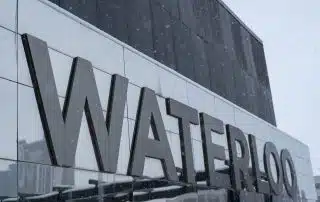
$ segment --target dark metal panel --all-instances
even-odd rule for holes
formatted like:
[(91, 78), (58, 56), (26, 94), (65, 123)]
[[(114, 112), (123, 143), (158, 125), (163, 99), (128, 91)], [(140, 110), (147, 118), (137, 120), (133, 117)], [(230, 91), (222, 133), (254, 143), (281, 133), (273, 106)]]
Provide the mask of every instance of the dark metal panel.
[(209, 44), (205, 44), (205, 49), (211, 77), (210, 81), (211, 83), (211, 90), (215, 92), (225, 98), (233, 102), (235, 101), (234, 80), (234, 74), (233, 69), (230, 63), (230, 60), (228, 60), (226, 50), (225, 52), (224, 45), (222, 44), (215, 44), (213, 45)]
[(256, 66), (254, 60), (251, 41), (251, 36), (249, 32), (242, 26), (240, 26), (240, 31), (242, 42), (243, 47), (244, 61), (247, 68), (246, 69), (249, 75), (256, 79), (257, 79)]
[(204, 42), (201, 38), (196, 35), (192, 33), (191, 32), (194, 46), (193, 51), (194, 66), (195, 74), (195, 81), (205, 87), (209, 89), (210, 89), (210, 74), (204, 47)]
[(198, 114), (197, 110), (177, 101), (170, 98), (166, 98), (166, 104), (167, 114), (177, 118), (179, 123), (179, 131), (181, 146), (181, 155), (183, 166), (183, 178), (185, 182), (191, 183), (195, 183), (195, 174), (193, 158), (192, 151), (192, 144), (191, 139), (190, 124), (198, 125), (199, 123)]
[(266, 63), (266, 60), (264, 52), (263, 45), (256, 39), (252, 36), (251, 38), (252, 50), (253, 54), (254, 62), (256, 66), (257, 77), (259, 81), (269, 89), (270, 89), (269, 81)]
[(97, 0), (60, 0), (60, 6), (65, 9), (69, 11), (75, 15), (88, 22), (94, 25), (97, 25)]
[(181, 21), (188, 27), (192, 30), (196, 30), (196, 17), (194, 11), (194, 0), (178, 0), (180, 17)]
[[(244, 26), (228, 9), (217, 0), (155, 0), (149, 1), (133, 0), (129, 1), (117, 0), (50, 0), (117, 38), (129, 44), (133, 47), (184, 75), (253, 113), (275, 125), (276, 123), (271, 95), (261, 89), (256, 95), (259, 98), (254, 98), (250, 95), (254, 90), (252, 79), (246, 77), (244, 84), (242, 78), (235, 68), (244, 69), (248, 75), (256, 79), (270, 91), (270, 86), (263, 47), (262, 43), (251, 33)], [(205, 47), (205, 54), (203, 54), (203, 43)], [(248, 97), (242, 97), (243, 92)], [(214, 58), (207, 57), (213, 54)], [(206, 49), (214, 49), (209, 51)]]
[(245, 109), (248, 109), (248, 102), (246, 88), (246, 76), (244, 70), (239, 68), (234, 68), (235, 82), (235, 87), (234, 89), (236, 97), (236, 101), (235, 103), (241, 107)]
[(269, 94), (269, 90), (263, 85), (262, 84), (263, 94), (264, 102), (265, 106), (264, 107), (265, 111), (265, 115), (266, 115), (265, 119), (267, 122), (271, 122), (272, 117), (272, 113), (273, 113), (271, 110), (270, 100), (269, 98), (271, 94)]
[(232, 102), (235, 102), (235, 98), (236, 96), (234, 88), (235, 88), (235, 77), (233, 67), (232, 67), (226, 51), (223, 44), (205, 44), (205, 51), (210, 73), (211, 90), (216, 93)]
[(128, 34), (126, 18), (125, 5), (125, 0), (97, 0), (97, 13), (98, 17), (97, 22), (97, 27), (122, 41), (127, 43), (128, 41)]
[(244, 54), (244, 50), (242, 38), (241, 31), (241, 26), (239, 22), (235, 17), (231, 16), (231, 25), (232, 33), (234, 44), (234, 48), (236, 56), (237, 62), (237, 68), (240, 68), (246, 71), (248, 71), (248, 68), (246, 64), (246, 59)]
[(155, 59), (173, 69), (176, 69), (176, 64), (174, 55), (174, 51), (173, 30), (172, 21), (168, 12), (169, 11), (164, 10), (159, 4), (154, 2), (155, 1), (151, 1), (152, 11), (153, 16), (152, 17), (152, 25), (154, 37), (153, 36), (154, 44), (154, 53)]
[(232, 17), (230, 13), (222, 6), (220, 4), (219, 8), (220, 20), (220, 26), (221, 26), (223, 42), (226, 54), (226, 59), (230, 64), (231, 62), (231, 66), (237, 66), (237, 60), (235, 50), (235, 46), (232, 33)]
[[(161, 6), (162, 7), (167, 11), (173, 16), (177, 18), (179, 17), (179, 12), (178, 1), (180, 0), (156, 0)], [(152, 0), (151, 0), (152, 2), (154, 1)]]
[(270, 90), (266, 88), (263, 84), (259, 83), (258, 82), (259, 90), (259, 95), (260, 103), (258, 103), (259, 105), (259, 113), (262, 118), (268, 122), (272, 123), (272, 124), (276, 125), (274, 110), (272, 100), (272, 96)]
[(246, 75), (245, 78), (246, 84), (246, 88), (247, 96), (246, 96), (248, 104), (248, 108), (247, 110), (252, 113), (256, 115), (257, 113), (257, 91), (256, 89), (258, 84), (255, 78), (251, 77), (253, 76)]
[(225, 81), (223, 76), (223, 67), (221, 61), (221, 57), (223, 50), (223, 46), (219, 44), (215, 44), (205, 43), (205, 51), (208, 65), (210, 73), (210, 89), (214, 92), (222, 96), (225, 96)]
[(180, 21), (178, 20), (173, 22), (174, 44), (175, 55), (177, 66), (177, 71), (188, 78), (192, 79), (193, 81), (195, 78), (194, 66), (193, 57), (193, 45), (190, 30)]
[(149, 56), (153, 58), (154, 56), (153, 51), (153, 47), (152, 24), (151, 17), (150, 2), (148, 1), (135, 0), (125, 1), (125, 7), (126, 5), (125, 11), (127, 18), (128, 31), (129, 39), (129, 45), (130, 45), (140, 51)]
[[(163, 167), (163, 172), (168, 180), (178, 181), (178, 178), (170, 148), (165, 129), (156, 97), (155, 93), (153, 90), (146, 88), (142, 88), (141, 91), (138, 110), (136, 121), (132, 146), (128, 171), (128, 175), (137, 176), (142, 176), (144, 167), (145, 158), (148, 157), (153, 158), (160, 159)], [(156, 140), (148, 138), (149, 130), (150, 126)]]
[(221, 28), (222, 32), (223, 42), (224, 51), (222, 57), (221, 56), (222, 60), (221, 62), (223, 67), (223, 77), (225, 78), (225, 82), (226, 92), (225, 98), (231, 101), (232, 102), (236, 103), (236, 94), (234, 90), (235, 83), (234, 72), (234, 68), (238, 68), (237, 65), (236, 55), (234, 49), (234, 43), (232, 35), (231, 24), (231, 19), (230, 14), (223, 6), (219, 5), (220, 23)]
[(221, 60), (222, 70), (222, 78), (224, 78), (224, 83), (223, 83), (225, 90), (225, 98), (234, 103), (236, 103), (235, 99), (236, 97), (235, 85), (235, 81), (234, 68), (231, 63), (231, 61), (226, 58), (222, 61)]
[(201, 37), (207, 41), (208, 41), (212, 42), (213, 34), (213, 29), (212, 29), (210, 21), (211, 21), (210, 16), (210, 12), (211, 2), (208, 0), (194, 0), (194, 7), (195, 23), (196, 23), (194, 32)]
[(276, 126), (276, 121), (274, 109), (272, 96), (271, 91), (271, 89), (266, 89), (266, 96), (268, 107), (269, 117), (268, 122), (269, 122), (274, 125)]
[(263, 89), (261, 84), (258, 81), (257, 84), (257, 113), (258, 111), (257, 116), (259, 116), (261, 118), (265, 120), (267, 120), (266, 109), (266, 102), (264, 96), (264, 89)]
[(220, 22), (221, 20), (219, 8), (220, 5), (217, 0), (212, 0), (210, 1), (209, 2), (210, 22), (212, 30), (212, 40), (214, 44), (216, 43), (221, 44), (223, 43), (222, 34), (221, 24)]

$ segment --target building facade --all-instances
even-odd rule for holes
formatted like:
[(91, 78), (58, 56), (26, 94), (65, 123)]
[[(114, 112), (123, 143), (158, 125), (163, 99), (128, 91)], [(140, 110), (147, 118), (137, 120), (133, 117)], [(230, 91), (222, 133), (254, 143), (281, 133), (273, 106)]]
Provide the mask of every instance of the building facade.
[(317, 201), (308, 147), (277, 128), (262, 41), (249, 30), (222, 2), (213, 0), (60, 0), (1, 0), (0, 5), (0, 92), (1, 123), (0, 172), (0, 200), (7, 201)]
[(315, 186), (317, 195), (317, 202), (320, 201), (320, 176), (315, 176), (314, 178), (315, 182)]

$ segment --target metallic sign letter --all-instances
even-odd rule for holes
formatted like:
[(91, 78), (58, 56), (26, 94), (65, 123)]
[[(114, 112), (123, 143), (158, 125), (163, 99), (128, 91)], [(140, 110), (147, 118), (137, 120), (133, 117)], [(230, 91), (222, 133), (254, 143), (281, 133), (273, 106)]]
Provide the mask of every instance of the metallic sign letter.
[(221, 188), (230, 188), (231, 185), (230, 180), (230, 175), (221, 173), (215, 171), (214, 159), (226, 160), (225, 149), (224, 147), (216, 144), (212, 143), (211, 131), (215, 132), (221, 135), (225, 134), (224, 133), (224, 125), (222, 121), (214, 118), (204, 113), (200, 113), (201, 135), (202, 133), (203, 149), (205, 166), (206, 170), (207, 182), (208, 186), (211, 186)]
[[(229, 151), (230, 164), (231, 172), (231, 181), (234, 189), (240, 191), (242, 188), (241, 172), (243, 177), (244, 183), (247, 187), (249, 191), (253, 190), (252, 185), (251, 178), (249, 175), (248, 169), (249, 163), (249, 153), (248, 144), (244, 135), (242, 131), (239, 129), (235, 127), (230, 125), (226, 125), (227, 132), (227, 136)], [(241, 157), (237, 157), (236, 141), (240, 144), (241, 148)]]
[[(138, 110), (135, 126), (131, 153), (128, 171), (128, 175), (138, 176), (142, 176), (144, 167), (145, 157), (149, 157), (159, 159), (161, 160), (163, 169), (165, 176), (168, 180), (178, 181), (178, 178), (173, 159), (166, 134), (165, 128), (157, 101), (156, 96), (154, 91), (148, 88), (142, 88), (141, 91)], [(148, 136), (150, 125), (154, 135), (155, 140), (148, 138)]]
[[(287, 149), (283, 149), (281, 152), (281, 161), (283, 173), (284, 180), (284, 184), (287, 192), (290, 197), (295, 198), (297, 197), (297, 193), (296, 195), (297, 189), (297, 178), (295, 169), (292, 158), (288, 150)], [(290, 185), (287, 172), (286, 165), (286, 163), (287, 161), (290, 169), (291, 175), (290, 174), (291, 180), (291, 185)]]
[(190, 123), (197, 125), (199, 124), (198, 115), (198, 114), (197, 110), (179, 102), (173, 99), (167, 98), (166, 101), (167, 114), (168, 114), (179, 119), (179, 130), (181, 145), (181, 152), (183, 167), (183, 178), (185, 182), (191, 183), (195, 183), (195, 174), (193, 158), (192, 151), (192, 146), (190, 128)]
[[(281, 166), (280, 158), (275, 145), (273, 143), (269, 142), (268, 141), (265, 145), (264, 150), (264, 163), (265, 171), (266, 171), (270, 187), (272, 191), (275, 195), (279, 195), (282, 193), (283, 187), (283, 172)], [(272, 155), (274, 159), (277, 172), (277, 184), (274, 180), (272, 174), (270, 159), (271, 155)]]
[(254, 179), (253, 183), (254, 183), (257, 192), (260, 193), (266, 194), (270, 194), (270, 188), (268, 183), (264, 181), (261, 180), (262, 177), (259, 166), (258, 154), (257, 153), (256, 140), (255, 136), (254, 136), (250, 134), (248, 136), (250, 149), (252, 165), (252, 171)]
[(117, 75), (113, 75), (107, 115), (105, 123), (92, 67), (90, 62), (80, 58), (75, 58), (73, 63), (68, 86), (67, 93), (62, 114), (59, 103), (57, 91), (47, 45), (46, 43), (30, 35), (24, 34), (22, 38), (27, 60), (40, 114), (43, 127), (52, 162), (55, 165), (74, 166), (75, 160), (75, 156), (83, 112), (84, 111), (86, 116), (98, 166), (101, 171), (115, 172), (116, 171), (125, 105), (128, 80), (125, 78)]

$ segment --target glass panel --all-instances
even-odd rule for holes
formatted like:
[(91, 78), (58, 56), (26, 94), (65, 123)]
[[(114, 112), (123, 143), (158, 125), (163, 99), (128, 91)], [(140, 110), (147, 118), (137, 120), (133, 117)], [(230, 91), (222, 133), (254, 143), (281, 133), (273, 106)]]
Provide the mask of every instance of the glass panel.
[[(17, 80), (17, 71), (16, 52), (16, 46), (15, 44), (16, 36), (14, 33), (4, 29), (0, 26), (0, 50), (1, 60), (0, 77), (6, 78), (15, 81)], [(6, 6), (11, 6), (9, 2), (15, 2), (13, 1), (7, 0), (1, 2), (0, 15), (0, 24), (3, 19), (9, 20), (8, 19), (2, 16), (4, 11), (6, 10)], [(11, 14), (16, 13), (11, 11), (11, 12), (13, 13)]]
[(197, 199), (197, 195), (195, 191), (194, 187), (187, 186), (179, 183), (164, 181), (156, 179), (135, 179), (134, 183), (133, 184), (133, 201), (185, 201), (194, 201)]
[(17, 165), (15, 161), (0, 160), (0, 196), (1, 200), (16, 201), (17, 199)]
[(167, 132), (168, 136), (169, 143), (170, 145), (171, 153), (172, 153), (175, 166), (179, 168), (182, 168), (182, 160), (181, 153), (180, 136), (178, 134), (174, 134), (174, 133)]
[(70, 168), (54, 167), (52, 166), (20, 162), (18, 165), (19, 172), (18, 177), (19, 184), (18, 189), (19, 196), (28, 201), (29, 200), (35, 199), (46, 201), (76, 201), (80, 199), (86, 201), (95, 201), (99, 199), (117, 198), (121, 198), (130, 193), (132, 177), (119, 176), (111, 174), (79, 170)]
[(17, 135), (17, 84), (0, 78), (0, 94), (2, 97), (0, 100), (0, 121), (1, 125), (0, 130), (1, 145), (0, 150), (0, 157), (11, 159), (17, 159), (17, 141), (16, 143)]
[(195, 170), (198, 175), (199, 172), (199, 174), (205, 171), (204, 163), (203, 150), (202, 146), (202, 142), (196, 140), (192, 140), (193, 157), (194, 165)]
[(46, 164), (50, 164), (48, 149), (45, 141), (44, 134), (40, 117), (34, 93), (33, 88), (27, 87), (19, 84), (18, 88), (19, 92), (18, 113), (18, 158), (19, 160), (36, 162)]
[(1, 2), (0, 13), (0, 25), (12, 30), (15, 30), (16, 20), (16, 7), (17, 1), (11, 0), (4, 0)]

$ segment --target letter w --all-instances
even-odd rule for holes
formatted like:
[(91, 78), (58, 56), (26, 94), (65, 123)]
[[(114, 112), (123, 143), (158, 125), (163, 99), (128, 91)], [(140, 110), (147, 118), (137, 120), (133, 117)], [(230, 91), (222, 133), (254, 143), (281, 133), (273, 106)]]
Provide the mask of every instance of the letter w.
[(83, 112), (84, 111), (86, 116), (97, 163), (100, 171), (116, 172), (124, 113), (128, 83), (127, 79), (118, 75), (113, 75), (110, 90), (108, 109), (105, 122), (91, 63), (88, 61), (78, 57), (74, 59), (71, 72), (64, 106), (62, 112), (59, 103), (58, 96), (49, 54), (46, 42), (27, 34), (23, 34), (22, 39), (36, 98), (39, 111), (52, 164), (69, 167), (74, 166), (76, 149), (77, 147)]

